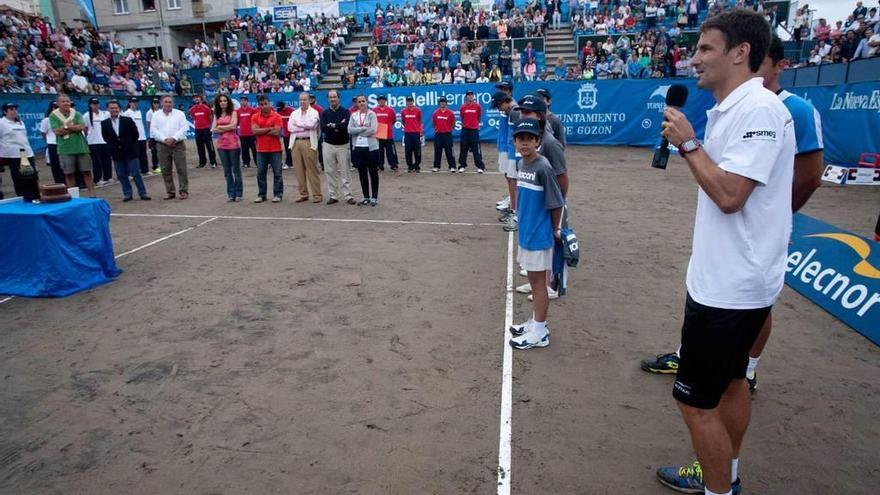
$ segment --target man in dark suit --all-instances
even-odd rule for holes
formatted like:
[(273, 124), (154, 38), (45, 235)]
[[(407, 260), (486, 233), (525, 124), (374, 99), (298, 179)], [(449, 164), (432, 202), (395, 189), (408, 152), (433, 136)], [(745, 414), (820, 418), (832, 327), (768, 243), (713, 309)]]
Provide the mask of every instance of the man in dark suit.
[(101, 122), (101, 130), (104, 141), (106, 142), (114, 164), (117, 176), (121, 185), (125, 202), (132, 200), (132, 189), (129, 179), (129, 175), (133, 179), (141, 200), (151, 200), (146, 190), (140, 171), (138, 156), (138, 131), (135, 123), (131, 118), (120, 115), (120, 105), (115, 99), (106, 104), (110, 117)]

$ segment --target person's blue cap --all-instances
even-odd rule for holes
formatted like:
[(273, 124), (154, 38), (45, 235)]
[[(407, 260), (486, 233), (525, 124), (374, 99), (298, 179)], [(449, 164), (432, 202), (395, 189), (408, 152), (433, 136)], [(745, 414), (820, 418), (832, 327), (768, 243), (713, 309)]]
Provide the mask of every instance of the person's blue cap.
[(534, 119), (526, 118), (520, 120), (515, 127), (513, 134), (514, 136), (525, 133), (533, 135), (540, 138), (542, 134), (539, 122)]
[(518, 105), (521, 110), (533, 111), (534, 112), (546, 113), (547, 107), (545, 100), (541, 95), (533, 94), (528, 94), (518, 101)]
[(513, 84), (509, 81), (501, 81), (497, 83), (496, 82), (495, 88), (502, 89), (506, 89), (509, 91), (513, 91)]

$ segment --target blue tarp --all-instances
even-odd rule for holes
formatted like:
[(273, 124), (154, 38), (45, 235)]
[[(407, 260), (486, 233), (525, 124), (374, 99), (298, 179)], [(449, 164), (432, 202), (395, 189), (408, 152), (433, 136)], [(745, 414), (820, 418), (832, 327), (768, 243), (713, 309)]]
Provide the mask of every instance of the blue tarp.
[(19, 202), (0, 204), (0, 294), (33, 297), (62, 297), (112, 281), (121, 273), (115, 263), (113, 246), (109, 228), (110, 206), (106, 201), (99, 199), (74, 199), (67, 202), (34, 204)]

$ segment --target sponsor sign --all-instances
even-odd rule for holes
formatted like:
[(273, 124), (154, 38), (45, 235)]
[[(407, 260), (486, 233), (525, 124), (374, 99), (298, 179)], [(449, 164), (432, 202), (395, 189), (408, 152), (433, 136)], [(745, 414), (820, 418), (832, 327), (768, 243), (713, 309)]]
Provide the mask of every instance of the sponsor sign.
[(293, 20), (297, 18), (297, 5), (285, 5), (283, 6), (274, 6), (272, 14), (273, 18), (272, 19), (273, 23), (284, 23), (288, 21)]
[(785, 280), (788, 285), (875, 343), (880, 346), (880, 244), (845, 231), (803, 214), (798, 213), (794, 215), (793, 229), (787, 262)]
[(880, 186), (880, 168), (848, 167), (832, 165), (827, 165), (822, 176), (822, 180), (828, 182), (840, 185), (867, 185)]

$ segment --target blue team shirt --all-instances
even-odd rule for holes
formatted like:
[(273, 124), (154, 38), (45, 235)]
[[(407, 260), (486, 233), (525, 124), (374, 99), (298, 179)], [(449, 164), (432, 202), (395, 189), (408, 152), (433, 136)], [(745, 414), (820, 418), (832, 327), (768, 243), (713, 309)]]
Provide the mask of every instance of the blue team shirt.
[(796, 154), (802, 154), (824, 149), (822, 136), (821, 121), (820, 115), (813, 105), (801, 97), (793, 94), (787, 91), (783, 90), (778, 95), (781, 100), (792, 116), (795, 130), (796, 142)]
[(517, 197), (518, 243), (521, 249), (536, 251), (551, 249), (554, 245), (554, 231), (550, 211), (564, 206), (564, 199), (555, 174), (546, 158), (538, 154), (531, 162), (521, 161), (518, 168), (517, 187)]
[(507, 115), (502, 115), (502, 118), (499, 119), (499, 127), (496, 142), (498, 153), (507, 153), (507, 141), (508, 143), (507, 135), (510, 133), (509, 128), (509, 119)]

